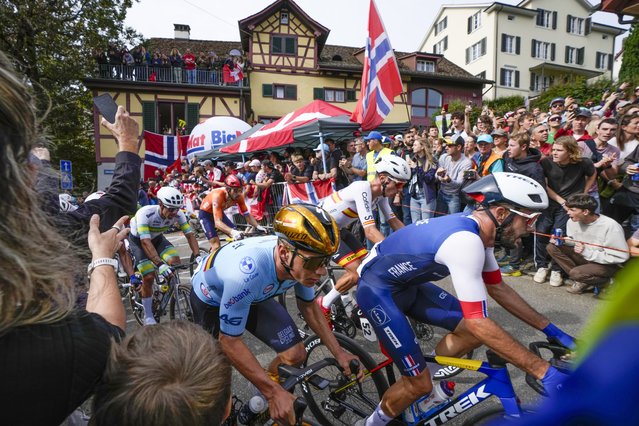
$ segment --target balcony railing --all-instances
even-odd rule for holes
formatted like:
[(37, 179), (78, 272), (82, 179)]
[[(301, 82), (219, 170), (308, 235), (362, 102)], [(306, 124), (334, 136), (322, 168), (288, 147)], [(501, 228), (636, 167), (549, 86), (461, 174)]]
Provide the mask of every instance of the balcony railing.
[(242, 81), (234, 83), (224, 83), (223, 78), (223, 74), (221, 70), (205, 70), (201, 69), (187, 70), (177, 67), (139, 66), (117, 65), (99, 64), (96, 73), (96, 78), (112, 80), (147, 82), (156, 82), (176, 84), (186, 84), (216, 86), (225, 86), (248, 87), (249, 83), (246, 77)]

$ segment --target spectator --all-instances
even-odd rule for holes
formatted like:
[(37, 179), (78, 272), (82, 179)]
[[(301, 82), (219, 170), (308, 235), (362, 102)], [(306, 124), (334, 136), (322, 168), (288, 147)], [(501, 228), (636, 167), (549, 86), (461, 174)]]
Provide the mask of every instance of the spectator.
[(509, 111), (504, 115), (504, 119), (506, 123), (506, 125), (504, 128), (507, 132), (512, 133), (513, 133), (516, 126), (516, 121), (515, 112), (511, 111)]
[(135, 61), (132, 55), (128, 49), (124, 48), (122, 52), (123, 52), (122, 57), (122, 64), (124, 68), (124, 75), (126, 80), (133, 80), (133, 72)]
[(531, 113), (527, 113), (520, 115), (518, 119), (518, 132), (525, 131), (530, 132), (533, 127), (536, 123), (536, 118), (534, 117), (536, 116)]
[(548, 254), (574, 282), (567, 290), (570, 294), (581, 294), (597, 286), (607, 285), (612, 277), (629, 257), (623, 229), (620, 224), (608, 217), (594, 213), (598, 206), (597, 200), (587, 194), (572, 194), (566, 201), (567, 213), (571, 220), (567, 222), (566, 237), (571, 239), (564, 242), (553, 238), (547, 246)]
[(98, 426), (118, 425), (123, 426), (201, 426), (222, 424), (231, 409), (231, 366), (216, 340), (200, 327), (185, 321), (172, 321), (154, 326), (141, 328), (114, 347), (104, 376), (97, 389), (93, 402), (93, 413), (91, 424)]
[(552, 115), (563, 115), (563, 114), (565, 110), (565, 99), (561, 97), (559, 97), (551, 100), (549, 104), (549, 113)]
[(619, 158), (624, 159), (631, 153), (633, 152), (639, 143), (639, 114), (631, 114), (622, 116), (619, 120), (619, 124), (615, 138), (610, 139), (608, 143), (619, 148), (621, 153)]
[(508, 141), (509, 137), (508, 132), (500, 128), (493, 130), (492, 135), (494, 145), (493, 152), (501, 157), (505, 153), (508, 148)]
[(195, 55), (191, 52), (190, 48), (187, 48), (185, 53), (182, 58), (184, 66), (186, 72), (187, 82), (189, 84), (196, 84), (196, 68), (197, 64)]
[(275, 195), (272, 191), (272, 184), (285, 182), (283, 175), (278, 171), (270, 160), (264, 160), (262, 163), (262, 169), (265, 174), (264, 182), (253, 182), (259, 189), (258, 201), (264, 200), (266, 204), (273, 207), (272, 213), (279, 210), (281, 203), (281, 197)]
[(382, 146), (382, 142), (383, 136), (378, 131), (371, 131), (364, 139), (368, 145), (369, 151), (366, 155), (367, 167), (367, 180), (370, 182), (375, 179), (376, 173), (374, 162), (379, 158), (392, 154), (392, 150), (389, 149)]
[(205, 183), (211, 188), (224, 187), (224, 176), (222, 172), (216, 165), (212, 160), (204, 160), (203, 164), (205, 172)]
[(366, 177), (367, 173), (366, 156), (368, 152), (368, 148), (365, 142), (362, 137), (357, 137), (354, 142), (356, 152), (351, 161), (350, 167), (348, 170), (351, 181), (358, 181), (362, 180)]
[(466, 156), (469, 160), (473, 158), (473, 156), (474, 156), (479, 153), (478, 149), (477, 148), (477, 140), (476, 136), (472, 135), (465, 137), (464, 152), (464, 156)]
[(434, 216), (437, 200), (437, 180), (436, 176), (437, 164), (432, 155), (432, 151), (426, 142), (418, 138), (413, 145), (413, 156), (408, 163), (411, 168), (411, 179), (408, 184), (410, 199), (410, 208), (411, 222), (414, 223), (420, 220), (428, 219)]
[[(315, 152), (316, 162), (314, 167), (314, 171), (313, 180), (324, 180), (329, 179), (335, 175), (331, 173), (332, 169), (331, 164), (332, 159), (329, 154), (330, 149), (326, 143), (320, 143), (313, 151)], [(338, 166), (338, 164), (335, 164), (335, 170)]]
[(458, 213), (461, 209), (461, 202), (460, 193), (462, 184), (464, 180), (464, 172), (471, 169), (472, 165), (469, 159), (462, 155), (463, 147), (465, 143), (463, 137), (460, 136), (454, 140), (446, 138), (446, 145), (447, 153), (441, 156), (436, 173), (437, 178), (440, 183), (440, 189), (437, 196), (436, 215), (439, 216), (449, 213)]
[(196, 61), (197, 73), (197, 79), (198, 83), (207, 83), (208, 70), (209, 64), (209, 59), (205, 52), (201, 51)]
[(494, 152), (493, 149), (494, 144), (492, 136), (488, 134), (481, 134), (477, 140), (478, 153), (471, 159), (472, 163), (472, 169), (476, 171), (478, 179), (492, 173), (503, 172), (503, 161), (500, 155)]
[(149, 199), (147, 194), (148, 188), (148, 184), (141, 180), (140, 185), (138, 191), (138, 205), (142, 207), (148, 205), (149, 205)]
[(630, 250), (630, 256), (633, 257), (639, 257), (639, 230), (638, 228), (627, 241), (629, 252)]
[[(442, 155), (446, 153), (446, 143), (445, 139), (440, 138), (432, 142), (431, 151), (433, 155), (433, 157), (435, 161), (439, 161)], [(458, 139), (453, 139), (456, 140)]]
[(178, 49), (174, 47), (171, 50), (169, 58), (170, 64), (172, 68), (173, 80), (174, 82), (179, 84), (182, 83), (182, 66), (183, 64), (182, 57)]
[[(636, 166), (639, 164), (639, 147), (636, 147), (624, 160), (620, 167), (620, 171), (625, 175), (623, 179), (622, 185), (617, 192), (611, 199), (607, 209), (606, 214), (620, 223), (623, 223), (631, 215), (639, 214), (639, 180), (635, 180), (635, 175), (639, 174), (639, 167)], [(636, 225), (632, 224), (634, 232)]]
[(592, 116), (591, 112), (586, 108), (579, 108), (568, 114), (567, 119), (562, 128), (561, 128), (556, 132), (555, 137), (556, 138), (567, 135), (572, 136), (578, 141), (583, 141), (593, 138), (587, 133), (586, 127), (590, 121)]
[[(561, 114), (551, 114), (546, 121), (549, 130), (548, 135), (547, 142), (552, 145), (554, 141), (555, 135), (560, 128), (561, 128), (562, 116)], [(550, 154), (545, 154), (548, 155)]]
[(312, 180), (314, 170), (312, 166), (304, 158), (301, 154), (293, 154), (292, 158), (292, 165), (289, 172), (285, 175), (286, 182), (290, 183), (306, 183)]
[(456, 140), (457, 136), (461, 136), (465, 139), (468, 135), (466, 133), (464, 125), (465, 121), (465, 117), (463, 112), (458, 111), (452, 112), (451, 119), (452, 123), (450, 128), (446, 128), (446, 123), (445, 119), (446, 115), (446, 111), (442, 111), (443, 118), (442, 127), (442, 132), (444, 136), (450, 136), (452, 140)]
[(532, 128), (530, 142), (530, 147), (538, 150), (544, 158), (551, 155), (552, 145), (547, 142), (549, 137), (549, 129), (546, 124), (541, 123), (536, 125)]
[[(544, 157), (540, 163), (544, 171), (549, 199), (549, 207), (542, 214), (537, 223), (537, 233), (548, 235), (556, 229), (560, 229), (565, 234), (568, 217), (566, 205), (566, 200), (570, 195), (587, 192), (596, 178), (595, 168), (591, 160), (582, 157), (576, 141), (572, 136), (565, 136), (557, 139), (552, 148), (552, 157)], [(533, 279), (539, 283), (544, 283), (550, 271), (550, 285), (556, 287), (563, 285), (563, 280), (560, 266), (553, 262), (551, 270), (548, 266), (550, 259), (546, 250), (547, 237), (539, 236), (536, 243), (535, 252), (535, 262), (538, 269)]]

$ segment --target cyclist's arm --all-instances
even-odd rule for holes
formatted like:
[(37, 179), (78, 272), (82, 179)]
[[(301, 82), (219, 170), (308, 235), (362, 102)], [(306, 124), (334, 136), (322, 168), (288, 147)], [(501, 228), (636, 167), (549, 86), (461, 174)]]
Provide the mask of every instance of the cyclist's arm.
[(150, 261), (157, 266), (158, 266), (164, 262), (155, 248), (150, 238), (140, 238), (141, 245), (143, 250), (147, 256)]
[(377, 229), (373, 215), (372, 208), (372, 194), (370, 184), (368, 181), (356, 181), (340, 192), (343, 198), (351, 196), (355, 203), (358, 216), (366, 237), (371, 242), (376, 243), (382, 241), (384, 238), (380, 231)]
[[(405, 226), (394, 214), (389, 204), (388, 198), (382, 197), (379, 201), (378, 206), (380, 210), (384, 215), (387, 219), (388, 223), (393, 230), (397, 230)], [(401, 191), (397, 194), (401, 196)]]
[(211, 197), (212, 213), (214, 217), (215, 221), (215, 228), (228, 235), (231, 235), (232, 228), (225, 224), (223, 219), (225, 216), (223, 209), (226, 201), (225, 192), (214, 192)]
[(194, 257), (198, 257), (200, 254), (199, 255), (200, 248), (197, 240), (194, 233), (192, 231), (191, 233), (184, 234), (186, 238), (190, 248)]

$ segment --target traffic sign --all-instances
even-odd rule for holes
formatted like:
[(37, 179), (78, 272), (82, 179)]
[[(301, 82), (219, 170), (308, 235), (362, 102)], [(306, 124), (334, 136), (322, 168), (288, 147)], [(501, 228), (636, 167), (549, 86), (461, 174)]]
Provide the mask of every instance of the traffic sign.
[(61, 178), (60, 176), (61, 182), (61, 189), (66, 190), (72, 190), (73, 188), (73, 179), (71, 173), (61, 172)]
[(63, 172), (71, 174), (72, 172), (72, 162), (69, 160), (60, 160), (60, 171)]

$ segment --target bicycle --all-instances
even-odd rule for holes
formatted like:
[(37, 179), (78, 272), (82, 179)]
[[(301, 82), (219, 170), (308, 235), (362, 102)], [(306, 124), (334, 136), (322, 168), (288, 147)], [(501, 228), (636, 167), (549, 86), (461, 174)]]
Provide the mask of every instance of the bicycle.
[[(331, 369), (330, 364), (315, 372), (316, 378), (302, 384), (303, 394), (313, 415), (323, 425), (354, 425), (357, 420), (367, 418), (378, 404), (389, 385), (395, 383), (395, 373), (393, 369), (393, 361), (388, 357), (377, 364), (369, 353), (348, 337), (339, 334), (335, 334), (340, 346), (359, 357), (365, 369), (364, 379), (360, 382), (344, 376), (337, 369)], [(487, 362), (458, 358), (424, 355), (426, 361), (478, 372), (488, 376), (464, 392), (442, 404), (433, 408), (418, 421), (413, 423), (404, 423), (399, 416), (389, 424), (416, 426), (443, 424), (493, 396), (499, 397), (501, 406), (480, 411), (466, 420), (463, 425), (474, 425), (488, 423), (497, 419), (513, 420), (531, 412), (530, 408), (521, 405), (516, 395), (506, 366), (507, 362), (492, 351), (486, 350)], [(317, 359), (328, 359), (332, 356), (316, 335), (305, 338), (307, 354), (305, 365), (315, 365)], [(559, 360), (555, 361), (558, 353), (553, 352), (553, 364), (557, 365)], [(320, 381), (324, 386), (311, 386)], [(539, 393), (539, 388), (535, 386), (528, 384)], [(567, 349), (563, 348), (563, 354), (567, 353)], [(533, 345), (546, 344), (537, 342)], [(383, 375), (385, 371), (389, 380)]]

